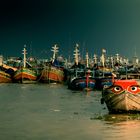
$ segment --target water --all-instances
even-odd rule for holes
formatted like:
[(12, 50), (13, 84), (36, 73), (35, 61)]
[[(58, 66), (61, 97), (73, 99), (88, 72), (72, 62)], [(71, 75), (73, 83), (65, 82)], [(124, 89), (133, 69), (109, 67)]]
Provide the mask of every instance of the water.
[(116, 115), (112, 114), (108, 114), (108, 111), (105, 105), (100, 104), (101, 95), (101, 91), (81, 92), (82, 91), (75, 92), (67, 89), (67, 86), (63, 85), (49, 84), (0, 84), (0, 140), (121, 140), (119, 139), (128, 140), (128, 139), (135, 140), (140, 140), (139, 128), (140, 130), (140, 118), (139, 114), (129, 115), (131, 114)]

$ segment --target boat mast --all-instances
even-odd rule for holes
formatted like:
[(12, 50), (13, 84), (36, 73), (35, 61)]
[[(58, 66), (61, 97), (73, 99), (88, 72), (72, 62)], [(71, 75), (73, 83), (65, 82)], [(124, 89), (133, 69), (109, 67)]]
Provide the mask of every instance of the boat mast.
[(73, 53), (74, 56), (76, 65), (78, 65), (79, 61), (79, 54), (80, 56), (79, 51), (79, 45), (77, 43), (74, 51), (74, 55)]
[(102, 49), (102, 53), (101, 60), (103, 68), (103, 76), (104, 78), (104, 74), (105, 62), (105, 56), (106, 50), (104, 49)]
[(26, 45), (24, 45), (23, 53), (22, 54), (24, 55), (23, 60), (23, 66), (25, 69), (26, 65), (26, 53), (27, 55)]
[(111, 55), (110, 59), (111, 61), (111, 67), (114, 68), (114, 59)]
[(4, 56), (0, 55), (0, 66), (4, 65), (3, 64), (3, 57)]
[(86, 66), (88, 69), (89, 65), (89, 59), (88, 52), (86, 52)]
[(56, 43), (52, 48), (51, 52), (52, 50), (53, 52), (53, 59), (52, 57), (53, 61), (52, 59), (53, 62), (56, 58), (56, 54), (60, 51), (58, 49), (60, 48), (56, 46), (58, 45)]
[(120, 58), (119, 54), (116, 54), (116, 62), (119, 63), (120, 62)]
[(97, 55), (95, 53), (93, 57), (94, 64), (97, 64)]
[(104, 68), (105, 64), (105, 56), (106, 50), (104, 49), (102, 49), (102, 54), (101, 59), (102, 65)]

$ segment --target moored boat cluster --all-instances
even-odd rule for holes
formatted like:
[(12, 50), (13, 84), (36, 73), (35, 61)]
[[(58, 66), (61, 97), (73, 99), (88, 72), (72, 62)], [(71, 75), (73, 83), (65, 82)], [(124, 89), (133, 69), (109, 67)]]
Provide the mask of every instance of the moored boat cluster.
[(139, 82), (140, 74), (140, 69), (138, 60), (135, 56), (135, 61), (134, 61), (130, 63), (128, 59), (124, 59), (117, 54), (116, 53), (115, 57), (110, 56), (112, 57), (107, 56), (106, 51), (105, 49), (102, 49), (102, 52), (100, 58), (99, 56), (98, 58), (96, 54), (94, 54), (93, 58), (89, 58), (88, 52), (86, 52), (86, 54), (85, 59), (81, 59), (80, 54), (80, 48), (78, 44), (75, 45), (74, 51), (73, 56), (74, 54), (74, 61), (70, 62), (66, 59), (58, 57), (59, 48), (57, 44), (55, 44), (52, 48), (51, 50), (53, 53), (52, 57), (50, 61), (42, 61), (31, 57), (27, 57), (27, 51), (26, 46), (24, 46), (23, 53), (23, 58), (12, 58), (5, 60), (4, 61), (2, 56), (1, 55), (0, 62), (0, 83), (7, 83), (11, 82), (16, 83), (39, 83), (37, 82), (48, 83), (54, 82), (59, 83), (63, 83), (67, 84), (69, 89), (76, 90), (86, 90), (103, 89), (103, 87), (106, 87), (112, 85), (114, 79), (137, 79)]
[(23, 53), (23, 59), (19, 58), (11, 58), (4, 61), (2, 54), (0, 57), (0, 83), (53, 83), (57, 83), (66, 84), (70, 90), (82, 90), (86, 91), (97, 90), (102, 90), (102, 96), (101, 103), (105, 102), (108, 108), (109, 112), (140, 112), (140, 87), (139, 82), (140, 76), (140, 72), (139, 61), (135, 56), (133, 62), (130, 62), (126, 59), (123, 60), (118, 54), (114, 57), (107, 57), (105, 48), (102, 50), (102, 54), (99, 59), (95, 53), (92, 59), (89, 58), (88, 52), (86, 52), (86, 56), (83, 61), (80, 57), (80, 53), (79, 46), (77, 43), (74, 50), (74, 61), (72, 62), (65, 61), (56, 54), (59, 52), (59, 47), (55, 44), (52, 48), (53, 56), (50, 61), (40, 61), (36, 59), (31, 57), (27, 58), (27, 53), (26, 46), (24, 46)]

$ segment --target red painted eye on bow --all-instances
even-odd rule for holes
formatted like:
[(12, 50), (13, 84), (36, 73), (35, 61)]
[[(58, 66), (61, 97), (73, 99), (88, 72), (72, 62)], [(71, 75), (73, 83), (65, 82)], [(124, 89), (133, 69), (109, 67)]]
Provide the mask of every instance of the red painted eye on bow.
[(120, 86), (115, 86), (112, 88), (112, 92), (113, 92), (117, 94), (118, 94), (123, 91), (123, 88)]
[(140, 93), (140, 88), (137, 84), (136, 87), (134, 84), (132, 87), (131, 85), (128, 89), (128, 91), (134, 94)]

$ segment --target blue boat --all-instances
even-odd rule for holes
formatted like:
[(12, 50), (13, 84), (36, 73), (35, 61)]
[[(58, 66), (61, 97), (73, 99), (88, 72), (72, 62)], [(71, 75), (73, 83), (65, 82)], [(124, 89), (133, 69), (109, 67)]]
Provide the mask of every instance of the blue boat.
[(80, 63), (79, 60), (79, 46), (77, 43), (74, 51), (75, 64), (69, 69), (69, 73), (68, 88), (74, 90), (84, 90), (89, 91), (94, 89), (95, 85), (94, 70), (89, 68), (89, 64), (88, 59), (89, 61), (88, 52), (86, 54), (86, 67), (85, 65)]
[(95, 84), (94, 71), (89, 69), (74, 69), (73, 71), (71, 70), (70, 78), (68, 84), (68, 88), (74, 90), (89, 90), (87, 91), (91, 90), (94, 90), (95, 86)]
[(113, 83), (113, 78), (114, 80), (113, 73), (111, 72), (106, 72), (100, 71), (96, 71), (95, 74), (96, 83), (95, 88), (99, 90), (101, 90), (105, 87), (111, 86)]

